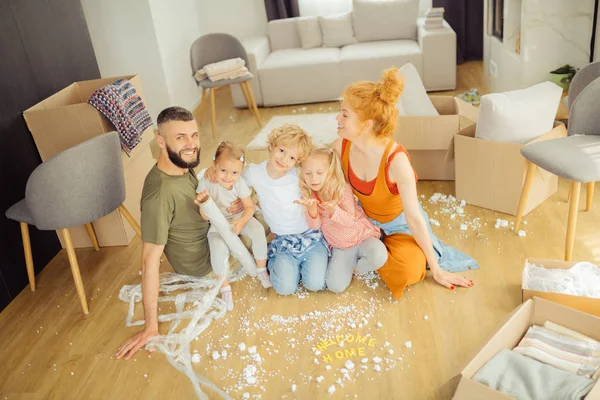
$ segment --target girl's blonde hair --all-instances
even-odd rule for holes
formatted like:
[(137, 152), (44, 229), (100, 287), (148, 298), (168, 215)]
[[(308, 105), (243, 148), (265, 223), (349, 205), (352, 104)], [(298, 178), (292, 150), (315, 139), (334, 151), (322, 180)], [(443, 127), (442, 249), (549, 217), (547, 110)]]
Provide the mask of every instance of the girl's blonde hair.
[[(321, 200), (325, 202), (333, 200), (338, 201), (341, 199), (346, 186), (345, 176), (343, 172), (340, 158), (333, 149), (325, 147), (319, 147), (313, 149), (309, 154), (304, 161), (305, 162), (308, 158), (320, 156), (326, 157), (329, 165), (326, 176), (324, 185), (321, 191)], [(313, 197), (313, 192), (305, 181), (300, 171), (300, 180), (299, 178), (301, 196), (305, 198), (309, 198)]]
[(269, 134), (267, 139), (269, 150), (271, 150), (275, 147), (280, 146), (296, 149), (298, 152), (296, 162), (300, 163), (306, 158), (313, 147), (312, 139), (300, 126), (293, 124), (285, 124), (272, 130)]
[(343, 93), (343, 98), (363, 122), (371, 119), (374, 123), (373, 130), (377, 138), (386, 138), (392, 136), (396, 128), (398, 114), (398, 110), (395, 104), (403, 91), (404, 85), (404, 78), (399, 73), (397, 68), (388, 68), (383, 73), (382, 79), (378, 82), (361, 81), (353, 83), (346, 87)]
[(226, 159), (238, 160), (245, 164), (245, 153), (243, 147), (235, 143), (227, 141), (222, 141), (219, 145), (216, 150), (213, 160), (216, 162), (221, 159), (228, 158)]

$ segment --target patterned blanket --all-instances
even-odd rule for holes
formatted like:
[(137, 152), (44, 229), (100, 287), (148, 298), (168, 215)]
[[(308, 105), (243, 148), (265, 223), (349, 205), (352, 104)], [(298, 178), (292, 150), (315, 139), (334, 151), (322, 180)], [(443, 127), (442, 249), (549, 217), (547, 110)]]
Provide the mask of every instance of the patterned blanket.
[(121, 146), (128, 156), (133, 149), (142, 139), (142, 134), (148, 127), (152, 125), (152, 120), (141, 98), (131, 83), (126, 79), (120, 79), (95, 91), (90, 98), (88, 102), (110, 121), (115, 127), (120, 136)]

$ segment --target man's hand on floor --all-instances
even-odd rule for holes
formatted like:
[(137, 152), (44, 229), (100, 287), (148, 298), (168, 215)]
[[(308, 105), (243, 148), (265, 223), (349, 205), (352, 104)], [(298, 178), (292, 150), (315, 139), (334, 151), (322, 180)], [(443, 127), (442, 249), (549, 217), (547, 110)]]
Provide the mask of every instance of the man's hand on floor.
[(123, 358), (128, 361), (136, 352), (145, 346), (152, 337), (159, 335), (158, 329), (146, 327), (144, 330), (138, 333), (128, 340), (122, 345), (119, 348), (116, 353), (116, 358), (119, 359)]

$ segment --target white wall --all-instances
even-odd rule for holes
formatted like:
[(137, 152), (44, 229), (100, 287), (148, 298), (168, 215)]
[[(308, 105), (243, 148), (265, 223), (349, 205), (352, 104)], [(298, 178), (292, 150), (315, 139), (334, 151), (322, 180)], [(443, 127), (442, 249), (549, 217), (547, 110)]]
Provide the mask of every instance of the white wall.
[(230, 34), (240, 38), (251, 36), (257, 36), (266, 35), (267, 31), (267, 18), (264, 0), (196, 0), (200, 26), (203, 34), (221, 32)]
[(202, 35), (196, 7), (196, 0), (179, 0), (175, 2), (160, 0), (149, 0), (151, 12), (163, 69), (171, 105), (178, 105), (192, 110), (198, 105), (201, 98), (201, 89), (197, 87), (193, 77), (190, 62), (190, 47), (194, 40)]
[(152, 17), (148, 0), (81, 0), (82, 6), (101, 75), (105, 78), (124, 75), (138, 74), (141, 78), (147, 106), (154, 122), (160, 110), (170, 105), (170, 98)]

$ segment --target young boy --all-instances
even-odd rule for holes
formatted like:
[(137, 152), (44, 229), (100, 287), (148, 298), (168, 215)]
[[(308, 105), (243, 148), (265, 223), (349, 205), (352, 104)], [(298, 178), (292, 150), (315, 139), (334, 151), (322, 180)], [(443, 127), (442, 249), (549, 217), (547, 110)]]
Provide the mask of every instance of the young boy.
[(302, 161), (312, 149), (312, 140), (308, 134), (297, 125), (286, 124), (271, 131), (268, 137), (269, 159), (263, 163), (249, 165), (243, 176), (249, 187), (253, 187), (257, 195), (265, 221), (275, 236), (269, 245), (267, 263), (272, 285), (276, 292), (281, 295), (293, 294), (297, 290), (300, 279), (308, 290), (316, 291), (324, 289), (329, 255), (329, 251), (320, 230), (311, 230), (308, 226), (301, 204), (293, 203), (300, 198), (299, 179), (295, 168), (297, 163)]

